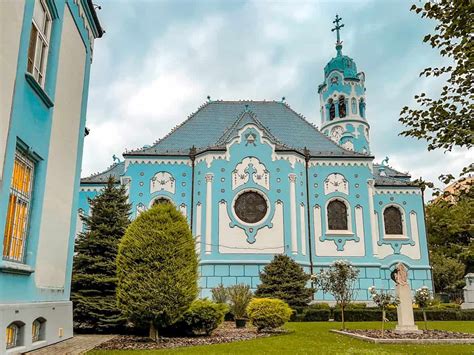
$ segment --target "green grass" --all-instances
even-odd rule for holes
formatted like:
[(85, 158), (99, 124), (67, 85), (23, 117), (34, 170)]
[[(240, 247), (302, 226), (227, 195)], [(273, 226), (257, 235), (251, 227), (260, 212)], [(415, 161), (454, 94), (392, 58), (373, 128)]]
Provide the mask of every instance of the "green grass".
[[(374, 344), (329, 332), (329, 329), (340, 329), (340, 323), (330, 322), (307, 322), (305, 323), (288, 323), (285, 327), (292, 332), (290, 334), (252, 340), (235, 342), (234, 343), (199, 346), (169, 350), (137, 351), (92, 351), (88, 353), (95, 355), (104, 354), (108, 355), (143, 354), (174, 354), (178, 353), (195, 354), (284, 354), (383, 354), (423, 354), (427, 355), (442, 354), (474, 354), (474, 345), (413, 345), (391, 344)], [(474, 322), (464, 321), (452, 321), (438, 322), (432, 321), (428, 323), (429, 329), (435, 329), (467, 332), (474, 333)], [(367, 329), (381, 327), (379, 322), (352, 322), (347, 324), (348, 329)], [(387, 326), (388, 330), (394, 328), (396, 323), (391, 321)], [(421, 329), (423, 324), (417, 323)]]

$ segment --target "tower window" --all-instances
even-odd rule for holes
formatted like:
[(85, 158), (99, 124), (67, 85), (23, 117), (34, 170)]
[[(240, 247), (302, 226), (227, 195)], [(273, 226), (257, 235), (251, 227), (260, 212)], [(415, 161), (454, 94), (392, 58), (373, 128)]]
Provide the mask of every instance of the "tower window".
[(338, 105), (339, 113), (339, 117), (342, 118), (346, 116), (346, 105), (344, 96), (340, 96), (339, 99)]
[(348, 217), (347, 208), (346, 204), (342, 201), (338, 200), (333, 200), (327, 205), (328, 227), (329, 230), (348, 230)]
[(398, 235), (403, 235), (402, 213), (398, 207), (393, 206), (389, 206), (384, 210), (383, 214), (385, 230), (385, 234)]
[(30, 207), (32, 196), (34, 169), (34, 162), (17, 150), (15, 158), (10, 189), (9, 202), (7, 211), (7, 215), (4, 233), (3, 254), (3, 259), (19, 262), (23, 262), (24, 258), (29, 218)]
[(47, 58), (49, 49), (49, 44), (51, 28), (51, 16), (45, 3), (43, 0), (35, 0), (34, 11), (29, 43), (28, 55), (27, 70), (36, 80), (41, 86), (44, 86), (44, 79), (45, 75)]
[(352, 98), (351, 101), (352, 114), (357, 114), (357, 100), (354, 98)]
[(361, 99), (359, 103), (359, 112), (361, 117), (365, 118), (365, 103), (363, 99)]
[(330, 99), (329, 102), (329, 118), (331, 121), (335, 119), (335, 105), (332, 99)]

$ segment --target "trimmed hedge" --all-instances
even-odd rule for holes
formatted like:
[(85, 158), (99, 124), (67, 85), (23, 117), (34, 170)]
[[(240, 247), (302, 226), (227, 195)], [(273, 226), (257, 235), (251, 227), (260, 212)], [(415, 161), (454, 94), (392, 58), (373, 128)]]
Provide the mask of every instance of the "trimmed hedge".
[[(427, 320), (447, 321), (460, 320), (474, 320), (474, 310), (426, 310)], [(380, 321), (382, 317), (382, 311), (378, 309), (369, 308), (362, 310), (345, 310), (344, 315), (346, 321)], [(397, 321), (397, 314), (396, 310), (386, 310), (386, 318), (391, 321)], [(422, 310), (414, 310), (414, 317), (416, 321), (423, 321), (423, 314)], [(337, 321), (341, 321), (341, 311), (336, 308), (333, 312), (334, 320)]]
[(319, 309), (309, 308), (303, 312), (302, 316), (300, 321), (308, 322), (323, 321), (329, 321), (331, 314), (331, 310), (329, 309)]

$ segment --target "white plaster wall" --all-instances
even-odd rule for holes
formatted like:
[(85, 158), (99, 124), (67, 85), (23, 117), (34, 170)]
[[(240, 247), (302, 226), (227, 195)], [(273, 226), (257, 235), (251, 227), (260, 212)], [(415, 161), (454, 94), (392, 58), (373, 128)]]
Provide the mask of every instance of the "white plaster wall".
[(338, 257), (347, 256), (365, 256), (365, 245), (363, 223), (362, 212), (362, 208), (358, 209), (356, 207), (356, 229), (357, 233), (361, 233), (359, 242), (352, 240), (345, 241), (344, 250), (338, 252), (336, 244), (333, 240), (329, 240), (321, 241), (320, 238), (322, 235), (321, 220), (322, 222), (321, 210), (320, 206), (316, 206), (313, 208), (314, 224), (315, 232), (314, 236), (315, 246), (315, 254), (318, 256), (334, 256)]
[(0, 3), (0, 95), (0, 184), (3, 179), (3, 172), (8, 132), (9, 128), (12, 103), (19, 51), (19, 46), (23, 20), (25, 2), (21, 0), (2, 0)]
[(68, 248), (75, 178), (77, 173), (76, 166), (84, 76), (86, 56), (85, 48), (68, 8), (65, 9), (56, 86), (56, 94), (52, 125), (51, 140), (47, 165), (45, 191), (35, 274), (36, 283), (39, 287), (58, 288), (64, 287)]
[(284, 244), (284, 235), (283, 204), (276, 204), (274, 216), (272, 221), (273, 227), (271, 228), (265, 227), (259, 230), (256, 236), (256, 241), (252, 244), (248, 244), (246, 234), (241, 228), (237, 227), (231, 228), (229, 225), (231, 221), (227, 213), (227, 206), (226, 202), (219, 202), (219, 252), (224, 254), (231, 253), (258, 254), (276, 254), (283, 253), (285, 249)]
[(412, 246), (410, 245), (403, 245), (400, 251), (400, 253), (409, 257), (412, 259), (419, 260), (421, 257), (419, 238), (419, 234), (417, 218), (417, 214), (413, 210), (409, 215), (409, 224), (410, 222), (412, 240), (416, 243)]

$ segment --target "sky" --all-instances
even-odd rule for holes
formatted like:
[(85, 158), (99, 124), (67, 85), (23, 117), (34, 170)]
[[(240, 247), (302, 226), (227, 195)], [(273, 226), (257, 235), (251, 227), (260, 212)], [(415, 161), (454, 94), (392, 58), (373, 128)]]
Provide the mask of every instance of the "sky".
[(95, 41), (86, 125), (91, 131), (85, 140), (82, 176), (102, 171), (112, 164), (112, 155), (120, 156), (124, 151), (152, 144), (184, 120), (206, 101), (208, 94), (212, 99), (237, 100), (241, 99), (264, 100), (279, 100), (284, 96), (291, 107), (320, 127), (318, 86), (323, 80), (323, 68), (335, 54), (335, 33), (331, 31), (335, 15), (342, 17), (344, 25), (341, 34), (343, 53), (353, 58), (359, 70), (366, 73), (366, 114), (370, 125), (371, 151), (377, 163), (389, 156), (389, 165), (403, 172), (409, 171), (413, 178), (422, 177), (443, 186), (436, 178), (443, 173), (457, 173), (474, 158), (473, 153), (462, 150), (428, 152), (426, 142), (400, 136), (403, 127), (398, 121), (400, 111), (404, 105), (413, 105), (415, 94), (423, 92), (436, 96), (443, 84), (442, 80), (420, 78), (419, 73), (426, 67), (442, 64), (443, 60), (435, 49), (421, 42), (424, 35), (433, 31), (435, 24), (409, 11), (412, 2), (402, 0), (366, 1), (289, 1), (185, 0), (163, 1), (141, 0), (93, 0), (102, 7), (98, 14), (106, 34)]

